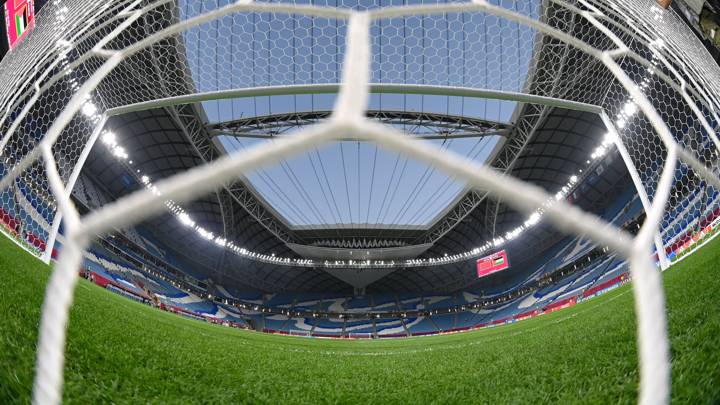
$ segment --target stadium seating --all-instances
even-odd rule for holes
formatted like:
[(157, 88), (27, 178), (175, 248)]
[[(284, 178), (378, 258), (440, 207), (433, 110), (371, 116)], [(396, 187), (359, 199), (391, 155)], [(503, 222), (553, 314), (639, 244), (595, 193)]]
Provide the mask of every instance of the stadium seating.
[(430, 318), (439, 331), (448, 331), (452, 330), (456, 327), (457, 321), (457, 313), (449, 313), (445, 314), (437, 315), (432, 315)]
[(408, 336), (408, 331), (405, 325), (405, 323), (409, 321), (406, 319), (382, 319), (374, 322), (375, 328), (376, 333), (378, 337), (403, 337)]
[(360, 313), (369, 312), (372, 308), (370, 296), (364, 296), (362, 297), (349, 297), (345, 302), (345, 311), (349, 313)]
[[(84, 267), (99, 278), (106, 280), (109, 289), (137, 300), (156, 300), (168, 309), (188, 317), (216, 322), (227, 322), (268, 332), (317, 337), (349, 337), (353, 338), (419, 336), (438, 333), (451, 332), (515, 321), (567, 306), (619, 284), (627, 279), (627, 268), (624, 262), (613, 255), (589, 255), (596, 248), (579, 237), (567, 237), (549, 249), (519, 283), (515, 280), (479, 292), (474, 290), (445, 294), (423, 293), (369, 294), (362, 296), (351, 296), (342, 294), (285, 292), (266, 294), (213, 284), (206, 295), (181, 289), (182, 282), (146, 260), (127, 245), (113, 245), (127, 255), (125, 259), (99, 245), (93, 245), (86, 255)], [(607, 211), (608, 220), (626, 221), (638, 212), (638, 200), (634, 200)], [(153, 244), (147, 251), (157, 257), (164, 248), (161, 243), (149, 240), (143, 231), (130, 232), (129, 240), (144, 249)], [(522, 294), (515, 293), (519, 287), (530, 286), (551, 275), (553, 280), (547, 285)], [(174, 259), (172, 254), (163, 253), (163, 260), (173, 261), (182, 272), (185, 265)], [(366, 313), (386, 314), (379, 317), (361, 318)], [(316, 313), (335, 313), (339, 316), (309, 316)], [(566, 273), (558, 275), (553, 272), (570, 265)], [(477, 304), (491, 301), (480, 308), (472, 308)], [(338, 314), (355, 315), (351, 320)], [(406, 316), (404, 310), (418, 315)], [(154, 273), (148, 273), (144, 269), (152, 269)], [(299, 312), (307, 315), (295, 316)]]
[(368, 334), (372, 334), (374, 331), (373, 323), (372, 320), (363, 320), (359, 321), (346, 321), (344, 325), (344, 329), (346, 334), (353, 334), (357, 335), (361, 334), (363, 335)]
[(431, 321), (429, 317), (419, 317), (412, 320), (406, 320), (405, 324), (408, 330), (412, 336), (418, 336), (430, 334), (434, 334), (440, 332), (435, 323)]
[[(543, 308), (565, 303), (569, 299), (582, 299), (585, 292), (605, 289), (605, 283), (617, 283), (627, 270), (623, 262), (613, 256), (588, 256), (596, 247), (580, 238), (567, 237), (548, 250), (520, 280), (514, 279), (493, 287), (479, 290), (459, 291), (453, 294), (417, 293), (374, 294), (359, 296), (341, 294), (284, 292), (265, 295), (258, 291), (237, 290), (227, 286), (213, 284), (207, 291), (215, 296), (182, 290), (177, 287), (182, 282), (151, 263), (128, 247), (117, 246), (133, 259), (129, 261), (94, 245), (86, 260), (86, 268), (109, 280), (125, 292), (139, 296), (150, 294), (167, 306), (201, 317), (230, 320), (240, 323), (247, 322), (256, 329), (291, 334), (336, 337), (376, 337), (419, 335), (468, 329), (479, 326), (513, 321), (541, 313)], [(185, 273), (188, 266), (178, 259), (141, 227), (123, 234), (136, 246)], [(637, 216), (642, 208), (638, 198), (629, 195), (624, 203), (618, 203), (608, 208), (603, 217), (616, 223), (623, 223)], [(342, 319), (338, 317), (310, 316), (315, 313), (335, 313), (339, 314), (392, 313), (395, 318), (386, 315), (376, 319)], [(551, 274), (553, 278), (549, 284), (520, 295), (512, 293), (520, 287), (531, 286)], [(555, 276), (554, 271), (588, 258), (595, 258), (575, 270)], [(131, 262), (142, 263), (143, 268), (151, 269), (157, 274), (165, 274), (164, 279), (147, 273), (134, 266)], [(425, 315), (400, 317), (402, 311), (419, 311)], [(493, 305), (484, 304), (480, 309), (466, 308), (489, 300), (495, 300)], [(243, 303), (242, 307), (233, 307), (232, 302)], [(305, 316), (292, 316), (302, 312)], [(448, 308), (456, 308), (448, 314)]]
[(160, 278), (154, 277), (141, 271), (128, 262), (95, 244), (85, 255), (83, 266), (91, 274), (91, 278), (100, 284), (113, 291), (137, 300), (148, 301), (154, 299), (168, 309), (186, 316), (213, 321), (217, 323), (232, 322), (235, 326), (248, 327), (241, 312), (226, 306), (222, 306), (193, 294), (179, 289)]

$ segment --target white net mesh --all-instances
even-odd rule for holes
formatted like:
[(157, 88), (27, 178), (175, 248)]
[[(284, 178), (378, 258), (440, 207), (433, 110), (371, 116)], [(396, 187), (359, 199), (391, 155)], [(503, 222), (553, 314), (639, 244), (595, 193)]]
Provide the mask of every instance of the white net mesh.
[[(663, 290), (652, 259), (654, 249), (663, 268), (666, 264), (665, 252), (688, 241), (718, 214), (718, 109), (720, 105), (720, 71), (689, 30), (672, 12), (660, 9), (651, 0), (595, 1), (475, 2), (418, 4), (361, 2), (318, 4), (163, 1), (69, 1), (51, 3), (38, 18), (36, 30), (0, 64), (0, 82), (12, 84), (1, 89), (0, 200), (2, 231), (31, 253), (49, 260), (63, 215), (64, 245), (48, 288), (43, 311), (34, 394), (36, 403), (58, 403), (61, 397), (65, 328), (81, 252), (96, 234), (129, 226), (164, 210), (166, 199), (181, 203), (217, 188), (239, 175), (348, 135), (425, 162), (529, 213), (551, 198), (545, 191), (402, 135), (398, 128), (386, 127), (364, 118), (371, 92), (395, 95), (416, 94), (444, 97), (449, 105), (456, 98), (469, 98), (468, 105), (489, 115), (511, 111), (516, 102), (600, 112), (611, 134), (596, 153), (618, 146), (649, 216), (635, 238), (562, 201), (546, 208), (546, 217), (563, 230), (582, 235), (611, 248), (629, 260), (634, 281), (641, 373), (640, 403), (668, 402), (670, 373)], [(223, 157), (104, 206), (80, 218), (68, 199), (87, 155), (110, 115), (190, 102), (216, 103), (217, 108), (240, 108), (248, 97), (319, 95), (330, 93), (335, 106), (331, 119), (270, 144), (264, 144), (232, 157)]]

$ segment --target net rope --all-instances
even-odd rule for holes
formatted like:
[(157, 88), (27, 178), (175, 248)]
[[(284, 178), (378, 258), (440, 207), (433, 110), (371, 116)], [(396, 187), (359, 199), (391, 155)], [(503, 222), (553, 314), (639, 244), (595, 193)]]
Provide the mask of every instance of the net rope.
[[(425, 163), (528, 214), (543, 206), (545, 217), (562, 231), (580, 235), (617, 252), (629, 262), (634, 291), (640, 374), (639, 404), (668, 403), (670, 396), (670, 359), (662, 278), (652, 258), (653, 248), (666, 268), (665, 249), (683, 242), (683, 234), (701, 227), (718, 208), (718, 130), (720, 101), (720, 71), (680, 18), (649, 0), (597, 1), (539, 1), (536, 8), (502, 7), (484, 1), (375, 7), (305, 5), (244, 1), (191, 12), (172, 1), (125, 1), (115, 2), (53, 1), (39, 18), (36, 30), (0, 64), (0, 82), (14, 84), (0, 90), (0, 125), (2, 232), (31, 253), (49, 262), (61, 220), (64, 226), (63, 246), (47, 287), (42, 310), (33, 395), (34, 404), (56, 404), (61, 401), (67, 321), (82, 255), (93, 239), (116, 228), (127, 228), (166, 210), (166, 199), (180, 204), (214, 191), (237, 177), (342, 139), (369, 142)], [(183, 102), (224, 99), (239, 88), (217, 75), (214, 81), (174, 76), (147, 82), (129, 74), (148, 58), (163, 57), (166, 63), (181, 63), (190, 77), (203, 65), (170, 59), (176, 55), (162, 50), (197, 42), (214, 25), (234, 27), (252, 21), (255, 25), (270, 21), (267, 30), (282, 30), (293, 21), (291, 35), (308, 35), (316, 58), (301, 65), (288, 77), (282, 53), (272, 51), (267, 38), (258, 39), (259, 30), (247, 35), (229, 27), (224, 37), (246, 38), (253, 46), (246, 49), (256, 70), (266, 70), (270, 80), (260, 80), (250, 71), (224, 72), (229, 77), (246, 75), (255, 96), (281, 94), (294, 86), (336, 87), (337, 93), (331, 118), (271, 143), (260, 144), (156, 182), (152, 189), (143, 189), (109, 203), (81, 217), (70, 198), (81, 167), (112, 110), (134, 111)], [(384, 85), (408, 92), (416, 85), (461, 95), (478, 88), (489, 98), (584, 108), (597, 105), (646, 205), (647, 218), (636, 237), (563, 200), (545, 205), (553, 196), (543, 189), (404, 134), (401, 130), (366, 119), (372, 89)], [(399, 37), (417, 35), (432, 42), (433, 25), (462, 24), (462, 38), (438, 37), (464, 54), (480, 51), (473, 46), (473, 28), (484, 29), (486, 37), (503, 37), (503, 28), (517, 27), (518, 42), (525, 41), (533, 51), (532, 60), (544, 56), (548, 61), (534, 65), (504, 56), (498, 61), (526, 74), (526, 81), (502, 76), (501, 68), (491, 66), (498, 84), (476, 81), (473, 74), (450, 72), (451, 58), (440, 59), (430, 52), (422, 58), (422, 75), (414, 78), (412, 57), (419, 51), (386, 47)], [(584, 69), (594, 78), (589, 84), (578, 81), (576, 71), (563, 68)], [(379, 21), (396, 21), (402, 29), (392, 35), (390, 22), (377, 31)], [(334, 46), (315, 47), (317, 33)], [(437, 64), (448, 76), (429, 74)], [(204, 48), (199, 47), (193, 56), (202, 61)], [(379, 80), (376, 71), (388, 71)], [(378, 47), (387, 50), (379, 58)], [(228, 45), (216, 38), (220, 48)]]

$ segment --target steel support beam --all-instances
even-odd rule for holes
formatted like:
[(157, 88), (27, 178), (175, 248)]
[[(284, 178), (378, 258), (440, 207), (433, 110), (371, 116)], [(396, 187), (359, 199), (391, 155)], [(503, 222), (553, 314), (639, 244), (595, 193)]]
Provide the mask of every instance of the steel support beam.
[[(207, 131), (203, 119), (205, 115), (192, 104), (176, 104), (176, 105), (163, 106), (173, 119), (204, 163), (209, 163), (221, 155), (213, 143), (210, 135)], [(282, 224), (273, 216), (265, 208), (239, 179), (224, 186), (225, 191), (255, 219), (278, 238), (285, 243), (297, 241), (288, 228)], [(153, 53), (151, 59), (153, 68), (157, 76), (162, 78), (164, 70), (153, 47)], [(193, 85), (192, 73), (185, 67), (181, 67), (182, 72), (178, 73), (184, 76), (188, 87), (187, 92), (192, 93), (196, 90)], [(163, 95), (172, 97), (178, 91), (167, 88), (164, 81), (160, 80), (161, 85), (159, 89)], [(218, 190), (217, 196), (223, 215), (232, 211), (231, 207), (222, 207), (223, 201)], [(186, 58), (183, 44), (179, 41), (174, 45), (182, 57)], [(224, 227), (228, 225), (228, 220), (223, 218)], [(109, 116), (114, 114), (105, 114)]]
[[(514, 126), (509, 124), (484, 119), (444, 114), (409, 111), (368, 110), (365, 115), (384, 124), (399, 127), (420, 139), (440, 139), (473, 138), (492, 136), (508, 136)], [(222, 135), (247, 138), (271, 138), (291, 133), (291, 130), (307, 125), (316, 124), (329, 118), (333, 111), (318, 111), (295, 112), (245, 118), (222, 122), (208, 125), (209, 132), (214, 136)]]
[[(563, 71), (566, 67), (566, 61), (572, 49), (569, 45), (539, 34), (537, 38), (538, 43), (542, 44), (533, 57), (535, 63), (528, 74), (524, 92), (537, 95), (542, 98), (553, 99), (562, 99), (565, 92), (561, 87), (563, 75)], [(516, 119), (515, 126), (492, 163), (491, 166), (503, 173), (509, 174), (518, 158), (524, 150), (553, 107), (558, 106), (546, 103), (526, 102), (517, 106), (515, 115)], [(474, 190), (470, 190), (458, 202), (455, 206), (433, 225), (424, 237), (420, 239), (415, 243), (434, 243), (450, 231), (481, 204), (487, 197), (487, 192)], [(495, 199), (488, 199), (483, 225), (493, 239), (497, 233), (497, 218), (499, 213), (501, 202)], [(560, 61), (560, 63), (542, 64), (546, 58)], [(575, 21), (573, 15), (571, 20), (566, 22), (571, 31)], [(543, 65), (543, 69), (537, 69), (539, 64)], [(575, 80), (579, 80), (582, 75), (577, 75)], [(556, 67), (556, 71), (551, 71), (550, 67)]]
[[(165, 108), (180, 127), (186, 137), (205, 164), (211, 162), (221, 155), (216, 148), (204, 124), (200, 119), (200, 113), (193, 104), (171, 106)], [(255, 196), (242, 181), (236, 180), (224, 186), (224, 190), (257, 221), (284, 243), (297, 243), (297, 239), (287, 227), (275, 218)]]
[[(110, 108), (106, 111), (107, 116), (112, 116), (164, 107), (184, 104), (199, 103), (205, 101), (244, 98), (313, 94), (336, 94), (340, 88), (340, 84), (333, 83), (329, 84), (321, 84), (273, 86), (211, 91), (199, 93), (190, 92), (184, 95), (169, 96), (152, 100), (130, 103), (121, 106)], [(432, 95), (503, 100), (546, 105), (580, 111), (599, 113), (603, 110), (599, 105), (551, 97), (541, 96), (529, 93), (464, 87), (425, 85), (419, 84), (402, 84), (370, 83), (370, 94), (405, 94)]]

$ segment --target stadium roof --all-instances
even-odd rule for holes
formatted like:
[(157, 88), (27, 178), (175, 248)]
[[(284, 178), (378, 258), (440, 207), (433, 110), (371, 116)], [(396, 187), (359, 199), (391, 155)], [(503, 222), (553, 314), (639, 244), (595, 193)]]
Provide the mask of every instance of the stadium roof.
[[(405, 180), (392, 169), (397, 156), (380, 151), (381, 173), (368, 162), (375, 147), (349, 140), (247, 176), (183, 207), (194, 223), (253, 252), (292, 258), (320, 258), (328, 253), (344, 260), (365, 251), (368, 258), (394, 258), (435, 257), (468, 251), (528, 220), (526, 216), (423, 165), (411, 165)], [(422, 67), (440, 65), (446, 70), (435, 76), (411, 74), (415, 68), (401, 61), (389, 66), (382, 63), (373, 71), (378, 83), (394, 81), (379, 74), (400, 70), (425, 87), (409, 91), (376, 89), (367, 115), (378, 120), (497, 168), (556, 193), (579, 170), (590, 168), (572, 197), (578, 206), (598, 212), (627, 186), (622, 163), (612, 162), (613, 156), (589, 166), (586, 160), (606, 134), (598, 114), (536, 103), (497, 100), (501, 91), (556, 95), (571, 89), (557, 87), (558, 77), (575, 92), (577, 101), (590, 103), (602, 97), (587, 78), (597, 74), (598, 63), (584, 59), (568, 47), (513, 26), (497, 26), (488, 17), (483, 52), (474, 58), (492, 60), (482, 83), (475, 83), (455, 69), (456, 65), (477, 64), (477, 59), (458, 61), (450, 57), (418, 64)], [(145, 179), (162, 179), (258, 142), (267, 142), (278, 136), (291, 136), (295, 129), (326, 119), (334, 97), (312, 81), (302, 94), (276, 92), (274, 96), (230, 97), (201, 97), (184, 104), (167, 103), (153, 108), (129, 108), (109, 120), (106, 126), (120, 139), (132, 162), (120, 163), (97, 143), (83, 171), (110, 196), (117, 197), (141, 188)], [(234, 41), (259, 36), (265, 23), (272, 33), (295, 23), (294, 36), (311, 35), (312, 45), (341, 36), (341, 32), (320, 22), (259, 17), (243, 32), (233, 31), (240, 22), (233, 19), (185, 33), (117, 68), (99, 88), (97, 96), (113, 106), (221, 90), (225, 77), (247, 77), (253, 86), (281, 85), (288, 72), (257, 78), (250, 72), (238, 72), (230, 55), (249, 56), (258, 71), (272, 72), (271, 60), (282, 57), (263, 44), (265, 54)], [(224, 283), (268, 290), (328, 291), (348, 289), (350, 285), (396, 291), (406, 290), (423, 291), (454, 290), (475, 284), (473, 260), (425, 268), (349, 270), (337, 271), (263, 263), (234, 255), (191, 231), (169, 213), (144, 224), (201, 273)], [(561, 234), (542, 223), (507, 246), (519, 267), (562, 238)], [(449, 24), (457, 22), (453, 16), (412, 23), (421, 42), (437, 33), (425, 23), (446, 28), (439, 38), (451, 42)], [(113, 82), (129, 77), (146, 78), (147, 83), (164, 82), (162, 89), (136, 82), (137, 89), (119, 103), (112, 100)], [(446, 89), (461, 85), (495, 89), (496, 95), (483, 98), (437, 93), (437, 84)], [(306, 61), (295, 66), (321, 76), (321, 83), (334, 83), (338, 67), (318, 68), (325, 65)], [(214, 34), (218, 41), (217, 50), (204, 47), (203, 36)], [(402, 203), (385, 204), (382, 197), (389, 189)], [(188, 3), (180, 2), (180, 19), (193, 14)], [(510, 33), (518, 39), (511, 46), (499, 47)], [(538, 18), (538, 6), (526, 5), (528, 14)], [(292, 72), (290, 83), (304, 82), (299, 72)], [(281, 49), (297, 51), (304, 40), (296, 45), (285, 43)], [(341, 55), (340, 50), (326, 53), (330, 62)], [(558, 58), (574, 58), (573, 66), (557, 62)], [(554, 12), (545, 5), (541, 6), (545, 16)], [(432, 77), (445, 77), (444, 83), (436, 83)], [(391, 24), (380, 29), (391, 32), (395, 27)], [(592, 175), (594, 170), (604, 170), (603, 176)], [(317, 169), (326, 164), (324, 178)], [(433, 85), (435, 94), (423, 95)], [(343, 148), (355, 148), (351, 157)], [(383, 186), (368, 186), (375, 179)], [(314, 37), (320, 23), (320, 37)]]
[[(586, 164), (585, 160), (605, 131), (598, 117), (590, 113), (553, 109), (546, 118), (514, 165), (512, 175), (532, 182), (552, 191), (562, 187), (570, 175)], [(225, 273), (231, 279), (248, 281), (247, 272), (259, 279), (249, 281), (254, 287), (268, 289), (308, 290), (312, 291), (342, 289), (345, 285), (323, 271), (303, 268), (283, 267), (226, 257), (222, 265), (222, 249), (190, 232), (175, 218), (168, 214), (152, 220), (146, 225), (180, 252), (192, 252), (187, 259), (200, 265), (200, 269)], [(200, 164), (201, 160), (166, 110), (151, 110), (124, 115), (111, 121), (107, 126), (123, 138), (129, 155), (133, 156), (135, 168), (153, 178), (162, 178)], [(234, 239), (243, 241), (247, 249), (292, 257), (298, 254), (247, 213), (225, 190), (185, 205), (186, 211), (192, 213), (193, 219), (208, 229), (218, 232), (229, 226)], [(498, 234), (523, 222), (526, 217), (503, 204), (487, 198), (466, 217), (434, 243), (422, 254), (431, 257), (470, 249), (479, 241)], [(475, 282), (473, 264), (466, 262), (427, 269), (409, 269), (396, 272), (376, 283), (375, 288), (425, 291), (466, 286)], [(330, 231), (286, 230), (297, 243), (311, 245), (315, 242), (333, 240), (337, 243), (363, 237), (367, 240), (397, 240), (413, 246), (423, 241), (429, 229), (359, 229), (351, 228)], [(603, 174), (584, 181), (576, 194), (576, 204), (602, 213), (602, 207), (628, 185), (622, 163), (617, 159), (602, 166)], [(100, 147), (92, 152), (85, 169), (109, 195), (120, 196), (141, 187), (137, 179)], [(527, 257), (529, 261), (539, 249), (544, 249), (561, 238), (559, 233), (547, 226), (540, 226), (523, 236), (522, 245), (509, 247), (515, 259)], [(233, 277), (233, 269), (243, 269), (236, 272), (243, 277)], [(232, 224), (223, 223), (223, 217), (232, 219)], [(232, 210), (229, 215), (224, 214), (224, 208)]]

